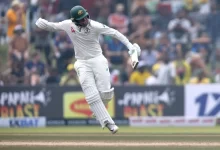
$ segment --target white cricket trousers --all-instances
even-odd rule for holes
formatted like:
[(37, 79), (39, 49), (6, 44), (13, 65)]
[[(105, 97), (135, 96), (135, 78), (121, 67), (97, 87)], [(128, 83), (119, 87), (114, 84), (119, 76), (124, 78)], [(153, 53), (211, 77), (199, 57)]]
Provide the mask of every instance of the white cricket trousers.
[(109, 90), (111, 88), (110, 79), (110, 74), (108, 66), (108, 62), (106, 58), (102, 55), (86, 60), (77, 60), (74, 65), (74, 67), (77, 73), (83, 92), (84, 92), (87, 103), (89, 104), (91, 109), (96, 116), (96, 118), (100, 123), (103, 128), (105, 127), (105, 121), (107, 121), (110, 123), (115, 124), (114, 122), (107, 111), (106, 107), (104, 105), (100, 96), (100, 92)]

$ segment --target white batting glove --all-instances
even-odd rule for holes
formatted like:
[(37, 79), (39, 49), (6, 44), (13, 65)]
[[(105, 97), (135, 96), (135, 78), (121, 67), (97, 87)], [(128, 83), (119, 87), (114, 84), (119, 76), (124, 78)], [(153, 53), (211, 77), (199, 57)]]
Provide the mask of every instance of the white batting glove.
[(36, 21), (36, 24), (39, 28), (47, 30), (47, 25), (48, 21), (44, 19), (40, 18)]
[(130, 54), (132, 68), (135, 69), (137, 68), (135, 67), (137, 67), (139, 62), (138, 57), (139, 55), (140, 57), (141, 51), (141, 50), (138, 44), (134, 43), (133, 46), (134, 47), (130, 50), (129, 51), (128, 53)]

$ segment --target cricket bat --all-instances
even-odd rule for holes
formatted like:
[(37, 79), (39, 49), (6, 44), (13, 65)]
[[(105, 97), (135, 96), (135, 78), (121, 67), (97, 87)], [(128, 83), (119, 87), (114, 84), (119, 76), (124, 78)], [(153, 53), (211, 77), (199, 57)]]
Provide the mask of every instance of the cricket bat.
[(141, 49), (140, 48), (138, 44), (134, 43), (133, 45), (135, 49), (134, 49), (130, 52), (131, 62), (132, 68), (135, 69), (137, 68), (139, 62), (138, 57), (139, 56), (140, 56)]

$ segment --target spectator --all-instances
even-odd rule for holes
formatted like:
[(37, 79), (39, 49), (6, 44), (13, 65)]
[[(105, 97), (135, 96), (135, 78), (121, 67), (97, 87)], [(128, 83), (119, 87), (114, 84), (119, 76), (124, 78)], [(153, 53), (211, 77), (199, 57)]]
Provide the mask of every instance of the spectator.
[[(47, 63), (47, 65), (51, 66), (51, 60), (50, 55), (51, 51), (50, 40), (49, 32), (45, 30), (43, 30), (34, 25), (34, 34), (35, 32), (34, 37), (35, 39), (34, 43), (36, 50), (43, 51), (45, 55)], [(39, 17), (44, 18), (42, 19), (47, 19), (47, 15), (46, 10), (42, 8), (40, 11)], [(38, 18), (37, 16), (36, 20)], [(34, 23), (36, 22), (35, 20)]]
[(124, 85), (129, 85), (129, 78), (131, 75), (133, 70), (130, 66), (129, 61), (130, 63), (130, 58), (129, 60), (128, 58), (127, 63), (123, 64), (123, 67), (120, 72), (120, 80), (123, 86)]
[(160, 64), (156, 64), (152, 67), (151, 67), (150, 71), (151, 75), (147, 80), (146, 78), (146, 83), (144, 83), (148, 86), (154, 85), (158, 85), (161, 83), (159, 83), (157, 78), (158, 76), (158, 71), (160, 67)]
[(164, 53), (167, 53), (168, 54), (168, 58), (170, 61), (174, 60), (174, 59), (176, 56), (175, 50), (172, 46), (167, 35), (165, 34), (167, 33), (163, 33), (160, 38), (159, 41), (159, 43), (157, 47), (158, 53), (159, 56), (158, 57)]
[(191, 26), (190, 22), (186, 17), (186, 12), (183, 10), (179, 10), (175, 18), (169, 22), (168, 27), (168, 29), (170, 33), (170, 39), (172, 44), (174, 45), (179, 44), (183, 44), (184, 50), (183, 55), (185, 55), (187, 51), (186, 47), (189, 42), (189, 35)]
[(187, 56), (186, 62), (189, 64), (190, 64), (191, 70), (191, 76), (198, 76), (198, 72), (202, 69), (206, 76), (209, 76), (210, 74), (208, 70), (204, 60), (202, 58), (199, 53), (192, 53), (194, 52), (190, 53)]
[(216, 44), (219, 43), (220, 39), (220, 27), (219, 29), (220, 23), (220, 13), (218, 10), (217, 12), (217, 7), (215, 3), (212, 2), (211, 7), (211, 12), (208, 16), (206, 23), (206, 26), (208, 33), (212, 40), (212, 42), (214, 45), (218, 45)]
[(141, 60), (145, 62), (147, 66), (153, 66), (156, 62), (157, 57), (157, 53), (155, 49), (154, 50), (153, 42), (152, 40), (148, 40), (147, 42), (146, 40), (146, 47), (143, 49), (142, 50), (140, 57)]
[(197, 21), (193, 18), (190, 18), (191, 26), (190, 30), (189, 28), (190, 36), (190, 40), (193, 40), (199, 37), (199, 34), (202, 29), (202, 25)]
[(25, 83), (24, 72), (24, 60), (22, 60), (16, 59), (18, 58), (12, 55), (12, 61), (10, 65), (11, 72), (10, 73), (10, 82), (14, 84), (23, 84)]
[(167, 52), (162, 52), (159, 58), (158, 57), (158, 61), (153, 67), (153, 69), (156, 70), (157, 80), (158, 84), (163, 85), (171, 85), (175, 83), (175, 70), (169, 62), (169, 57)]
[(206, 77), (205, 72), (204, 74), (203, 70), (199, 70), (198, 75), (198, 76), (191, 78), (189, 83), (196, 84), (207, 84), (211, 83), (210, 79)]
[(216, 83), (220, 83), (220, 70), (218, 70), (217, 72), (216, 70), (216, 75), (214, 77), (214, 82)]
[(97, 18), (97, 21), (102, 23), (106, 25), (108, 25), (108, 17), (110, 13), (110, 9), (109, 6), (103, 6), (105, 7), (101, 7), (100, 10), (99, 14)]
[(150, 14), (156, 14), (157, 12), (157, 7), (160, 0), (148, 0), (145, 5), (148, 10)]
[(26, 18), (27, 4), (21, 3), (20, 6), (21, 11), (20, 9), (21, 13), (21, 24), (24, 30), (26, 30), (26, 22), (27, 24), (26, 19), (28, 18)]
[(3, 76), (0, 74), (0, 87), (3, 86), (4, 86)]
[(130, 34), (129, 38), (133, 40), (136, 38), (139, 38), (143, 39), (147, 38), (151, 38), (151, 32), (150, 34), (152, 27), (151, 18), (152, 17), (148, 16), (148, 12), (146, 8), (147, 7), (140, 7), (131, 15), (133, 15), (131, 19), (131, 29), (130, 29), (132, 33)]
[(114, 28), (123, 34), (126, 34), (128, 31), (128, 26), (129, 22), (128, 18), (124, 13), (124, 5), (122, 4), (117, 4), (116, 6), (115, 13), (109, 15), (111, 16), (108, 17), (108, 21), (109, 27), (110, 25), (113, 29)]
[(69, 64), (67, 67), (68, 73), (62, 76), (61, 79), (60, 84), (61, 86), (68, 85), (70, 86), (79, 85), (79, 82), (77, 77), (76, 72), (74, 69), (74, 65), (73, 64)]
[(201, 48), (203, 48), (207, 49), (208, 52), (209, 49), (211, 40), (207, 33), (205, 32), (201, 32), (200, 35), (199, 35), (192, 40), (192, 51), (195, 52), (199, 52)]
[[(146, 8), (145, 6), (147, 2), (147, 0), (133, 0), (132, 3), (131, 8), (131, 12), (132, 14), (141, 7), (145, 7)], [(148, 11), (147, 8), (146, 10)]]
[(55, 22), (60, 22), (69, 18), (69, 10), (64, 10), (62, 11), (56, 15), (55, 20)]
[(128, 56), (125, 54), (129, 54), (127, 52), (127, 50), (123, 43), (122, 43), (118, 40), (114, 38), (108, 37), (108, 38), (105, 43), (106, 43), (104, 47), (104, 50), (106, 58), (107, 58), (112, 65), (121, 65), (125, 62), (127, 62), (127, 60)]
[(206, 15), (210, 13), (210, 8), (211, 10), (210, 5), (210, 4), (209, 0), (200, 0), (200, 4), (199, 13), (202, 15)]
[(135, 71), (131, 74), (129, 79), (129, 83), (135, 85), (145, 85), (145, 81), (152, 75), (148, 72), (150, 71), (147, 71), (147, 65), (144, 63), (146, 62), (140, 61), (136, 71)]
[(191, 75), (191, 68), (188, 62), (185, 60), (184, 59), (182, 51), (182, 47), (181, 44), (179, 44), (176, 46), (177, 58), (177, 59), (171, 63), (171, 67), (176, 71), (174, 71), (175, 77), (175, 84), (178, 85), (183, 85), (189, 82)]
[[(70, 10), (73, 6), (80, 5), (80, 0), (70, 0), (72, 1), (68, 0), (60, 0), (60, 4), (59, 7), (60, 11), (66, 10)], [(44, 1), (46, 0), (42, 0)]]
[[(14, 30), (15, 35), (12, 38), (9, 45), (9, 56), (12, 58), (12, 57), (16, 59), (24, 62), (28, 59), (29, 55), (29, 46), (28, 39), (24, 36), (26, 35), (22, 35), (24, 31), (21, 25), (16, 25), (15, 29)], [(12, 61), (14, 60), (10, 60)]]
[(197, 10), (198, 9), (196, 4), (194, 0), (184, 0), (184, 7), (188, 12), (192, 12)]
[(220, 70), (220, 48), (216, 50), (216, 70), (214, 71), (219, 72)]
[[(128, 85), (132, 78), (133, 84), (138, 85), (142, 84), (141, 78), (148, 78), (143, 81), (143, 85), (153, 85), (157, 84), (162, 85), (174, 84), (181, 85), (188, 83), (210, 82), (211, 78), (216, 83), (220, 83), (219, 51), (220, 41), (219, 0), (133, 0), (129, 2), (122, 0), (117, 1), (113, 0), (51, 0), (0, 0), (0, 45), (3, 44), (0, 48), (3, 55), (0, 56), (0, 72), (4, 72), (4, 77), (0, 82), (3, 81), (4, 85), (25, 84), (36, 85), (41, 84), (45, 81), (49, 84), (59, 84), (59, 78), (67, 76), (70, 72), (67, 69), (67, 65), (71, 63), (74, 53), (73, 47), (67, 36), (61, 32), (57, 34), (48, 32), (40, 29), (35, 25), (36, 19), (40, 17), (52, 21), (60, 21), (69, 18), (69, 11), (68, 7), (73, 7), (70, 3), (85, 5), (86, 9), (90, 12), (90, 17), (103, 23), (116, 28), (123, 33), (127, 33), (129, 40), (139, 44), (142, 50), (140, 60), (144, 62), (146, 66), (152, 66), (152, 69), (145, 70), (151, 77), (145, 77), (140, 73), (141, 67), (134, 71), (127, 63), (129, 61), (127, 51), (123, 44), (116, 40), (105, 36), (100, 38), (100, 42), (106, 56), (111, 64), (110, 70), (112, 84), (121, 85)], [(35, 60), (31, 58), (27, 63), (30, 44), (27, 39), (24, 30), (29, 28), (27, 22), (31, 22), (30, 33), (32, 42), (36, 52), (41, 51), (45, 56), (44, 70), (43, 77), (37, 68), (35, 67), (29, 71), (26, 66)], [(5, 59), (4, 49), (8, 47), (4, 46), (8, 38), (11, 42), (8, 42), (9, 69), (4, 63)], [(26, 15), (26, 4), (30, 4), (29, 6), (30, 13)], [(47, 75), (48, 66), (50, 67), (49, 71), (49, 75)], [(55, 70), (50, 68), (56, 66)], [(48, 76), (47, 80), (43, 79)], [(138, 80), (135, 76), (139, 76)], [(54, 62), (53, 58), (57, 59)], [(130, 10), (128, 14), (127, 10)], [(176, 15), (174, 19), (172, 17)]]
[(30, 81), (29, 85), (34, 86), (42, 84), (41, 83), (41, 81), (39, 73), (38, 74), (37, 70), (32, 70), (31, 74), (30, 75)]
[(110, 72), (111, 84), (114, 85), (120, 85), (121, 84), (120, 81), (120, 75), (121, 77), (120, 70), (118, 69), (108, 69), (111, 70)]
[(20, 8), (21, 2), (20, 4), (19, 0), (15, 0), (11, 3), (11, 7), (7, 12), (6, 17), (8, 22), (7, 37), (9, 42), (12, 37), (13, 37), (14, 33), (15, 26), (22, 23), (22, 12)]
[(4, 45), (6, 42), (6, 33), (5, 28), (6, 30), (6, 25), (5, 12), (3, 11), (1, 11), (0, 18), (0, 25), (1, 23), (0, 28), (0, 45)]
[(57, 70), (58, 69), (52, 68), (50, 69), (49, 70), (49, 75), (46, 80), (46, 84), (49, 85), (58, 85), (60, 81), (59, 76)]
[(26, 76), (29, 76), (30, 77), (30, 81), (31, 85), (35, 85), (41, 83), (41, 82), (45, 76), (46, 74), (46, 70), (45, 66), (46, 67), (44, 63), (40, 60), (40, 54), (37, 52), (35, 52), (34, 54), (33, 52), (32, 59), (25, 64), (25, 72)]
[(56, 37), (54, 45), (54, 51), (57, 62), (57, 67), (59, 75), (60, 74), (64, 73), (66, 70), (67, 65), (72, 61), (74, 54), (73, 47), (71, 42), (69, 38), (66, 34), (65, 32), (59, 32), (57, 36)]
[(157, 23), (159, 27), (165, 31), (167, 30), (167, 26), (169, 22), (172, 18), (173, 14), (172, 13), (172, 8), (171, 3), (167, 3), (166, 1), (163, 1), (159, 3), (157, 7), (158, 11), (158, 17), (155, 22)]

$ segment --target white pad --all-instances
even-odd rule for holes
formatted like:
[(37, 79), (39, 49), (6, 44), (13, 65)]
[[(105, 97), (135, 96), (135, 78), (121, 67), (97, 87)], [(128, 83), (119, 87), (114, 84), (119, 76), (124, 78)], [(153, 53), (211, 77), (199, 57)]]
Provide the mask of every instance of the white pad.
[(100, 92), (100, 95), (103, 102), (105, 106), (107, 105), (109, 101), (113, 98), (114, 94), (114, 88), (112, 88), (109, 90)]
[(94, 102), (90, 104), (90, 107), (94, 114), (95, 114), (96, 118), (100, 123), (102, 127), (103, 128), (104, 128), (106, 124), (104, 123), (107, 121), (112, 124), (115, 124), (108, 112), (103, 103), (100, 99), (100, 98), (99, 94), (95, 96), (92, 98), (97, 100), (91, 100), (94, 101)]

